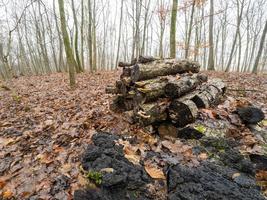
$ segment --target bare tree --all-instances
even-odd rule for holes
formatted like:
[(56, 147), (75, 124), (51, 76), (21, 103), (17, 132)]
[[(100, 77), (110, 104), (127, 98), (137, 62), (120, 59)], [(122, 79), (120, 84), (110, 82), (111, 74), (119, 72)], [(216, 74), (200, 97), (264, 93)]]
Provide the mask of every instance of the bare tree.
[(213, 0), (210, 0), (210, 9), (209, 26), (209, 51), (208, 66), (208, 70), (215, 70), (214, 63), (214, 52), (213, 35), (213, 22), (214, 8), (214, 4)]
[(75, 70), (76, 64), (73, 53), (72, 49), (71, 49), (69, 37), (67, 30), (65, 15), (64, 2), (64, 0), (58, 0), (59, 9), (60, 15), (61, 27), (63, 38), (65, 48), (66, 58), (67, 56), (67, 61), (69, 69), (70, 86), (73, 88), (75, 85)]
[(253, 73), (257, 73), (258, 69), (259, 61), (262, 54), (263, 48), (264, 43), (265, 45), (265, 39), (267, 31), (267, 20), (266, 20), (263, 32), (261, 38), (260, 44), (257, 56), (256, 57), (255, 62), (253, 68)]
[(175, 58), (176, 56), (176, 22), (177, 14), (178, 0), (173, 0), (172, 10), (171, 19), (170, 36), (170, 57)]

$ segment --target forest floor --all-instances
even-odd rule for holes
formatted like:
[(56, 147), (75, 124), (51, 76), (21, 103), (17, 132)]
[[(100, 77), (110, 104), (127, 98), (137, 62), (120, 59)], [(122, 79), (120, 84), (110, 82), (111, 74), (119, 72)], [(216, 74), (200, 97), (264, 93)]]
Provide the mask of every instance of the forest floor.
[[(18, 199), (53, 199), (72, 199), (73, 192), (84, 184), (84, 179), (80, 173), (80, 156), (91, 141), (92, 135), (97, 131), (105, 131), (116, 134), (138, 135), (144, 143), (152, 144), (157, 138), (146, 133), (136, 125), (129, 125), (120, 114), (116, 114), (108, 110), (112, 95), (105, 94), (105, 86), (114, 82), (119, 76), (120, 72), (99, 72), (94, 74), (78, 74), (77, 79), (77, 86), (75, 90), (70, 90), (67, 74), (54, 74), (43, 76), (21, 77), (5, 82), (0, 82), (0, 198), (8, 199), (14, 197)], [(266, 117), (267, 111), (267, 76), (235, 73), (205, 72), (212, 77), (222, 78), (229, 85), (227, 95), (233, 98), (249, 102), (263, 109)], [(247, 133), (246, 151), (254, 151), (256, 147), (250, 144), (257, 139)], [(203, 111), (211, 118), (215, 111), (210, 110)]]

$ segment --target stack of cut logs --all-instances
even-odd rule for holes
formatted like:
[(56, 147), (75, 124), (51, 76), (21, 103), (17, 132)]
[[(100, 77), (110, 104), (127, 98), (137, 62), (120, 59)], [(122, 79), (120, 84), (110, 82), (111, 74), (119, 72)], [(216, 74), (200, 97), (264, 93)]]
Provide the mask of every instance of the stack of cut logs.
[(110, 106), (111, 110), (124, 112), (133, 123), (138, 123), (144, 126), (158, 125), (164, 122), (170, 122), (177, 127), (182, 127), (190, 123), (194, 122), (198, 114), (198, 109), (211, 107), (216, 104), (224, 93), (226, 88), (224, 83), (218, 79), (208, 80), (206, 75), (199, 73), (200, 69), (200, 65), (198, 63), (186, 60), (163, 59), (158, 59), (151, 57), (146, 57), (140, 56), (139, 59), (135, 59), (130, 63), (126, 63), (120, 62), (118, 66), (122, 68), (122, 73), (119, 80), (117, 80), (115, 86), (109, 86), (105, 89), (107, 93), (116, 95), (113, 100)]

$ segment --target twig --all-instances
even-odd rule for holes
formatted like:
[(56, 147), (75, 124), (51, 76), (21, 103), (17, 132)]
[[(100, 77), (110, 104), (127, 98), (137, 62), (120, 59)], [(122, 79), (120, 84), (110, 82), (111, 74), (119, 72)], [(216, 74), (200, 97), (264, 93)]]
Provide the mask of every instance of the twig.
[(226, 90), (233, 91), (242, 91), (255, 92), (262, 92), (260, 90), (252, 89), (235, 89), (229, 88)]

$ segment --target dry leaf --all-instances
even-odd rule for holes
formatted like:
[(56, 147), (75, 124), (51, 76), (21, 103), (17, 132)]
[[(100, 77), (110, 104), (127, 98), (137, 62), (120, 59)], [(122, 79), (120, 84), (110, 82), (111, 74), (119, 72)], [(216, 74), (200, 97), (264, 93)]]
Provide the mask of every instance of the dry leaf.
[(13, 197), (13, 193), (9, 190), (5, 191), (4, 191), (2, 195), (3, 197), (3, 199), (9, 199)]
[(234, 173), (232, 176), (232, 179), (234, 179), (240, 176), (242, 174), (238, 173)]
[(114, 171), (114, 169), (112, 168), (104, 168), (99, 171), (103, 172), (108, 173), (113, 173)]
[(64, 174), (68, 174), (72, 169), (73, 168), (71, 164), (68, 163), (68, 164), (61, 165), (63, 166), (60, 168), (60, 172)]
[(4, 188), (6, 184), (6, 181), (4, 180), (0, 180), (0, 189)]
[(157, 179), (166, 179), (166, 178), (162, 170), (152, 166), (148, 165), (149, 166), (145, 166), (145, 169), (146, 171), (152, 178)]
[(84, 186), (88, 185), (88, 179), (87, 179), (83, 176), (80, 174), (79, 174), (77, 179), (80, 186)]
[(126, 158), (131, 162), (136, 165), (139, 165), (140, 160), (140, 156), (132, 154), (127, 155), (129, 154), (125, 154), (125, 158)]
[(208, 158), (208, 155), (205, 153), (201, 153), (198, 157), (200, 158), (198, 159), (205, 160)]

